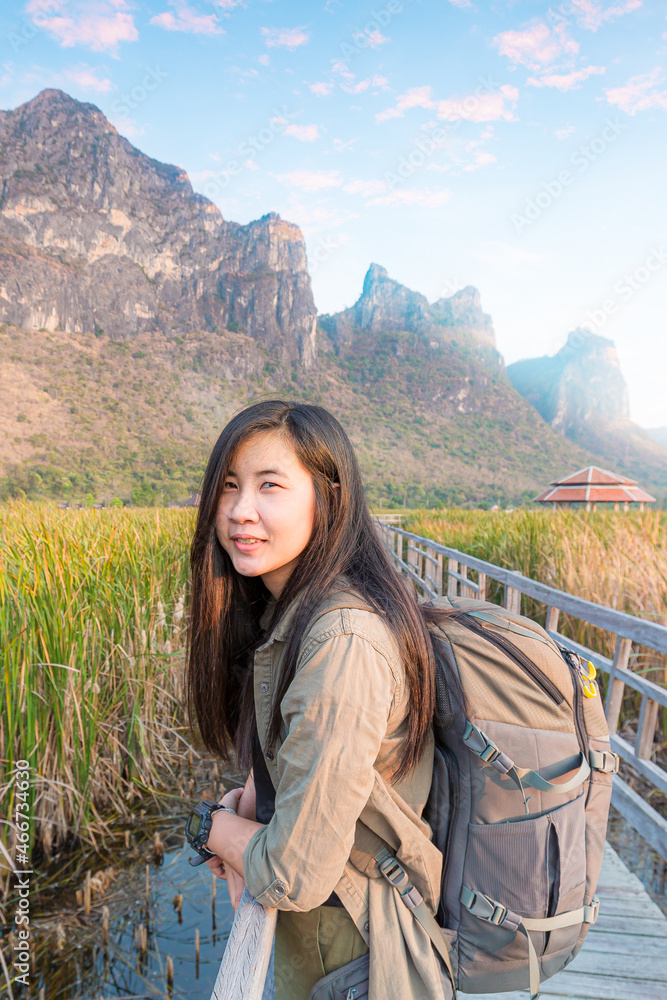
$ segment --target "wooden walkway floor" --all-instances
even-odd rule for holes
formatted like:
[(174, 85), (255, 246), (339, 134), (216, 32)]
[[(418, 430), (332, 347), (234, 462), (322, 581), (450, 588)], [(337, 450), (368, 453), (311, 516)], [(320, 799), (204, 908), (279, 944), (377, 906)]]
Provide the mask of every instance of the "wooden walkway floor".
[[(637, 877), (630, 872), (611, 847), (607, 845), (599, 887), (600, 911), (597, 923), (592, 927), (578, 956), (565, 970), (541, 985), (541, 996), (557, 1000), (667, 1000), (667, 919), (649, 896)], [(526, 1000), (527, 992), (513, 992), (500, 995), (476, 995), (474, 1000)]]

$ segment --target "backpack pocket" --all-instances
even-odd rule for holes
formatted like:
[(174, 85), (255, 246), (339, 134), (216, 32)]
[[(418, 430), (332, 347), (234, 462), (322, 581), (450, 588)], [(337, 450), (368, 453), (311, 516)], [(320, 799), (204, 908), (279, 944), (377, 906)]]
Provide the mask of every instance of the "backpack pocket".
[[(465, 888), (499, 905), (486, 919), (474, 913), (481, 908), (462, 905), (458, 938), (460, 987), (465, 992), (500, 992), (526, 988), (528, 972), (528, 946), (525, 934), (517, 930), (519, 917), (544, 918), (577, 909), (583, 905), (586, 881), (585, 794), (582, 790), (577, 798), (537, 815), (489, 824), (469, 824), (463, 880)], [(581, 932), (581, 923), (549, 932), (529, 932), (540, 962), (543, 976), (552, 975), (567, 962)]]

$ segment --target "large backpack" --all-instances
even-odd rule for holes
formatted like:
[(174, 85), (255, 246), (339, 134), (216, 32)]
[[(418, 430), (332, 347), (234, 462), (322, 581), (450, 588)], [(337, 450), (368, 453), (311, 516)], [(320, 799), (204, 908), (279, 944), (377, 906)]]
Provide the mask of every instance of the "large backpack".
[[(612, 775), (618, 770), (618, 758), (610, 749), (608, 730), (593, 665), (553, 641), (539, 623), (495, 605), (472, 599), (438, 598), (432, 604), (456, 612), (439, 626), (431, 626), (438, 654), (434, 773), (430, 797), (424, 815), (444, 856), (440, 907), (434, 921), (397, 859), (385, 850), (375, 855), (385, 876), (394, 884), (429, 934), (447, 966), (452, 983), (466, 993), (498, 993), (530, 987), (531, 998), (538, 995), (540, 981), (551, 977), (574, 959), (599, 911), (595, 892), (601, 868), (611, 794)], [(465, 711), (456, 710), (442, 661), (459, 676), (467, 704)], [(443, 954), (443, 938), (450, 954)]]
[[(598, 914), (599, 901), (595, 895), (603, 858), (613, 775), (618, 771), (619, 757), (611, 751), (607, 724), (593, 665), (554, 641), (537, 622), (494, 604), (472, 599), (438, 597), (429, 604), (452, 613), (430, 627), (436, 651), (435, 749), (432, 785), (424, 816), (443, 855), (440, 907), (434, 918), (398, 857), (375, 836), (379, 850), (372, 856), (355, 847), (352, 860), (373, 860), (430, 937), (453, 988), (468, 993), (501, 993), (530, 988), (531, 1000), (538, 996), (540, 982), (556, 974), (575, 958)], [(370, 608), (363, 599), (332, 594), (320, 613), (344, 607)], [(459, 678), (466, 705), (456, 704), (449, 678), (453, 672)]]

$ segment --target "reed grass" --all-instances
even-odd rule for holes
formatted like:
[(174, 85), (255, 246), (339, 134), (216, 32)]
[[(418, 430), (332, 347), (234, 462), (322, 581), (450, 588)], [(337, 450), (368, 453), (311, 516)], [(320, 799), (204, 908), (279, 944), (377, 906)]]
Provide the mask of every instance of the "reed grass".
[[(0, 658), (3, 692), (0, 714), (0, 754), (6, 771), (0, 789), (0, 813), (4, 819), (13, 816), (15, 789), (11, 772), (17, 760), (28, 759), (32, 765), (30, 846), (39, 843), (45, 851), (77, 839), (96, 846), (97, 838), (109, 830), (104, 817), (127, 816), (134, 796), (148, 794), (158, 799), (169, 785), (180, 747), (186, 748), (183, 735), (183, 631), (188, 573), (187, 555), (193, 524), (193, 510), (58, 509), (55, 504), (35, 505), (19, 501), (0, 508)], [(3, 822), (0, 836), (7, 850), (15, 849), (10, 826)]]
[[(0, 754), (5, 770), (0, 787), (0, 820), (12, 818), (16, 793), (11, 772), (16, 761), (27, 757), (33, 766), (31, 848), (37, 843), (47, 852), (77, 840), (96, 846), (114, 818), (128, 816), (134, 798), (150, 796), (157, 802), (174, 791), (181, 757), (189, 751), (183, 700), (183, 632), (187, 607), (188, 551), (195, 515), (191, 509), (59, 509), (53, 504), (32, 504), (20, 500), (0, 508), (0, 657), (3, 691), (0, 707)], [(404, 527), (585, 598), (667, 624), (667, 515), (654, 512), (609, 515), (530, 511), (498, 512), (450, 510), (407, 514)], [(595, 629), (562, 616), (561, 630), (611, 656), (611, 639)], [(664, 661), (639, 650), (632, 665), (660, 681)], [(0, 837), (7, 851), (15, 850), (11, 825), (1, 822)], [(526, 605), (523, 612), (539, 616), (544, 610)]]

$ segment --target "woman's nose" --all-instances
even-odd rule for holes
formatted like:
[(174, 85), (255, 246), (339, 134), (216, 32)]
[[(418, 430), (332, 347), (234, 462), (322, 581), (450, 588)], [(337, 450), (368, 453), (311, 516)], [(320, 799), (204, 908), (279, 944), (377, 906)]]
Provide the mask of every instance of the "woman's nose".
[(235, 496), (231, 506), (229, 515), (232, 520), (239, 521), (249, 521), (256, 522), (259, 518), (256, 508), (250, 495), (242, 491)]

